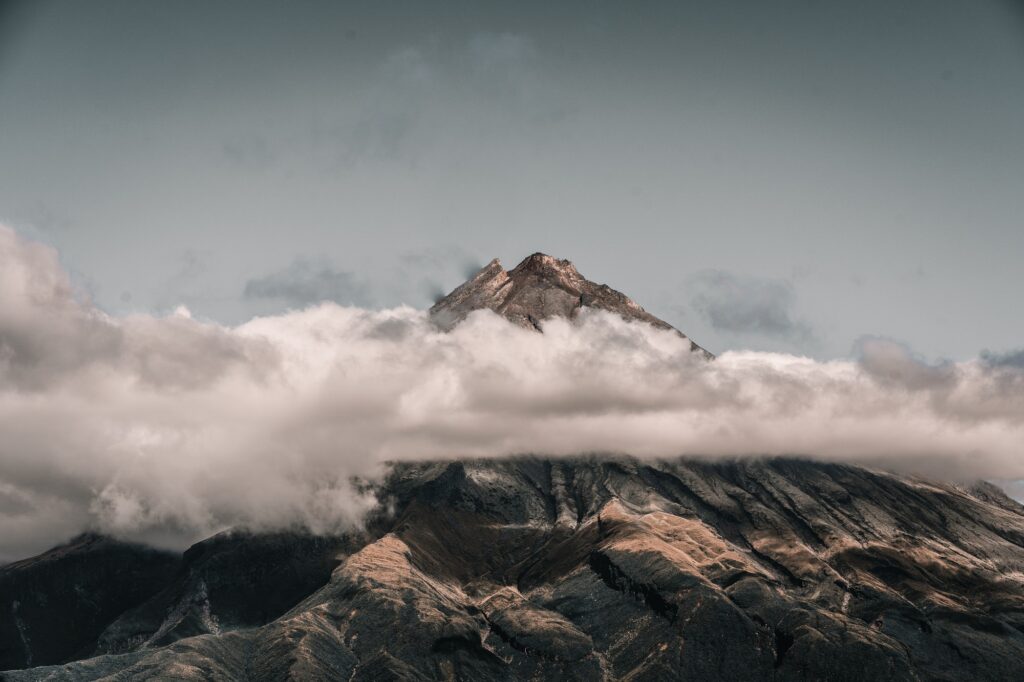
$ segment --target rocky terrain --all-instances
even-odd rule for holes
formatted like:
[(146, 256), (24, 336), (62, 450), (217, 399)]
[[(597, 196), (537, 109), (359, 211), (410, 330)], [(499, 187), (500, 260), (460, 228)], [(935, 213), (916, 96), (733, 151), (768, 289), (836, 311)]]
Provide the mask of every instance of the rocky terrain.
[(322, 539), (298, 533), (267, 535), (231, 534), (211, 538), (177, 558), (93, 537), (0, 570), (1, 608), (20, 619), (0, 632), (7, 667), (64, 663), (2, 674), (4, 680), (187, 679), (238, 680), (326, 679), (935, 680), (1015, 680), (1024, 657), (1024, 509), (992, 486), (958, 487), (854, 467), (793, 460), (741, 462), (512, 459), (399, 465), (378, 490), (381, 506), (362, 531)]
[[(88, 534), (31, 559), (0, 567), (0, 665), (2, 680), (522, 680), (1020, 680), (1024, 669), (1024, 508), (987, 483), (962, 486), (844, 465), (786, 459), (711, 462), (696, 460), (640, 461), (621, 457), (522, 458), (394, 464), (373, 489), (379, 504), (359, 529), (323, 538), (298, 530), (271, 533), (229, 532), (201, 542), (179, 555)], [(488, 308), (542, 332), (543, 320), (556, 315), (573, 317), (587, 305), (670, 329), (616, 290), (584, 280), (569, 262), (535, 254), (508, 273), (495, 260), (431, 309), (436, 323), (449, 328), (474, 310)]]
[(0, 669), (31, 666), (62, 661), (89, 655), (104, 628), (127, 609), (151, 597), (170, 581), (180, 560), (173, 554), (136, 546), (89, 534), (81, 536), (40, 556), (0, 567)]
[[(557, 259), (542, 253), (535, 253), (525, 259), (512, 270), (506, 272), (497, 259), (493, 260), (464, 283), (434, 305), (430, 311), (432, 317), (441, 328), (449, 329), (475, 310), (486, 308), (497, 312), (516, 324), (541, 330), (541, 322), (552, 317), (566, 317), (572, 319), (584, 308), (594, 308), (615, 313), (628, 320), (642, 321), (662, 329), (671, 329), (685, 337), (683, 333), (646, 311), (627, 296), (603, 284), (597, 284), (584, 278), (568, 260)], [(710, 353), (690, 341), (694, 350), (711, 358)]]

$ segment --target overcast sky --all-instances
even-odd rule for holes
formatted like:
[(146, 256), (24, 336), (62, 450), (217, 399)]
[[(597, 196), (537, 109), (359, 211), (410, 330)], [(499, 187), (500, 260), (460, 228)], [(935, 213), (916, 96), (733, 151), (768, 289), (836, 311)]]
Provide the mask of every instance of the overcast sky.
[(812, 2), (547, 3), (125, 2), (0, 2), (0, 221), (59, 249), (64, 265), (104, 310), (165, 312), (185, 303), (195, 316), (231, 323), (325, 299), (368, 306), (429, 305), (433, 296), (458, 284), (471, 268), (497, 256), (509, 267), (536, 250), (573, 260), (584, 275), (622, 290), (714, 352), (742, 348), (806, 353), (819, 358), (846, 357), (863, 335), (898, 339), (928, 358), (970, 358), (985, 350), (1004, 354), (1024, 346), (1021, 256), (1024, 252), (1024, 7), (1012, 0)]

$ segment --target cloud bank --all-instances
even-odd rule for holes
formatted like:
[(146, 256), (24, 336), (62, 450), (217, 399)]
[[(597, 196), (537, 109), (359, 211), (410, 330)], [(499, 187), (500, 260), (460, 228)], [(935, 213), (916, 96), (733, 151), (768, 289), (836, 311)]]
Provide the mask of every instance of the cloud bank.
[(355, 522), (373, 501), (351, 489), (350, 478), (375, 476), (387, 460), (538, 454), (625, 453), (641, 457), (795, 455), (917, 470), (934, 476), (1024, 478), (1024, 373), (1016, 364), (975, 361), (930, 365), (891, 341), (866, 339), (856, 360), (825, 362), (778, 354), (731, 351), (708, 363), (689, 353), (689, 343), (673, 334), (595, 311), (571, 322), (551, 319), (539, 335), (483, 310), (447, 334), (436, 330), (423, 311), (407, 308), (373, 311), (327, 303), (230, 327), (192, 319), (184, 308), (167, 317), (106, 315), (74, 291), (55, 251), (0, 228), (0, 560), (31, 554), (87, 527), (160, 544), (179, 545), (228, 526), (273, 527), (300, 525), (322, 532)]

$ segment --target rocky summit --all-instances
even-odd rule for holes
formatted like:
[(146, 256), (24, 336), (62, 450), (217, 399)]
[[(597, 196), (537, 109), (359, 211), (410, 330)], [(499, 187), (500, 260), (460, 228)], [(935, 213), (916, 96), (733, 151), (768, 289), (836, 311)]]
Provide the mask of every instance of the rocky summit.
[[(542, 330), (541, 322), (552, 317), (575, 318), (583, 308), (593, 308), (611, 312), (631, 321), (641, 321), (661, 329), (672, 330), (685, 337), (683, 333), (651, 314), (624, 294), (605, 285), (592, 282), (583, 277), (570, 261), (535, 252), (510, 271), (504, 269), (498, 259), (493, 260), (465, 282), (435, 304), (430, 311), (432, 319), (444, 329), (452, 328), (474, 310), (489, 309), (522, 326)], [(692, 349), (710, 358), (711, 354), (691, 341)]]
[(5, 668), (39, 667), (0, 674), (3, 680), (670, 680), (1017, 680), (1024, 660), (1024, 509), (990, 485), (956, 486), (842, 465), (782, 459), (728, 463), (615, 459), (524, 459), (398, 464), (376, 491), (382, 504), (359, 532), (318, 538), (301, 533), (225, 534), (198, 544), (180, 556), (92, 536), (0, 570), (0, 657)]

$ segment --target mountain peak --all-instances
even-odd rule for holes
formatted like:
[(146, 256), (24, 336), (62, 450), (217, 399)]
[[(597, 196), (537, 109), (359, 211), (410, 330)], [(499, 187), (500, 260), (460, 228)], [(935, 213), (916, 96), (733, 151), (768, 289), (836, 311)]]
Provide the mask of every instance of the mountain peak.
[(526, 272), (549, 273), (561, 275), (566, 275), (579, 278), (580, 276), (574, 265), (568, 259), (559, 259), (549, 255), (539, 252), (535, 252), (520, 262), (512, 272)]
[[(686, 339), (686, 335), (645, 310), (626, 295), (603, 284), (597, 284), (583, 277), (570, 261), (536, 251), (507, 272), (496, 257), (469, 279), (435, 304), (430, 311), (432, 319), (443, 329), (451, 329), (475, 309), (489, 309), (522, 326), (541, 330), (541, 321), (553, 317), (575, 318), (583, 307), (591, 307), (615, 313), (628, 320), (642, 321), (661, 329), (674, 330)], [(691, 341), (692, 349), (710, 357), (712, 355)]]

